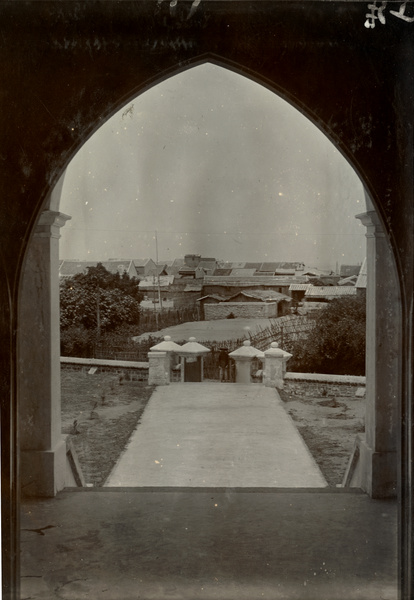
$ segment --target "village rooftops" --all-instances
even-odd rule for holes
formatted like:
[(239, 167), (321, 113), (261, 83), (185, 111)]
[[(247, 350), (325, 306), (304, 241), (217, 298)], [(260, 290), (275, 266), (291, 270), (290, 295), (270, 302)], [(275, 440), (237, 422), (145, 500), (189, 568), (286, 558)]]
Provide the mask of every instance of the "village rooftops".
[(72, 277), (78, 274), (85, 273), (86, 275), (88, 267), (97, 267), (97, 261), (81, 261), (63, 260), (60, 266), (59, 271), (59, 276), (64, 278), (67, 277)]
[(63, 260), (60, 265), (59, 272), (60, 277), (64, 278), (71, 277), (81, 273), (86, 274), (89, 267), (95, 267), (100, 263), (109, 272), (113, 274), (119, 273), (121, 276), (125, 273), (131, 277), (137, 277), (137, 273), (135, 268), (134, 261), (130, 260), (114, 259), (107, 261), (79, 261)]
[(212, 285), (233, 287), (253, 287), (259, 285), (289, 286), (294, 283), (306, 283), (306, 278), (301, 276), (292, 277), (282, 276), (260, 276), (256, 275), (251, 277), (207, 276), (204, 279), (204, 285)]

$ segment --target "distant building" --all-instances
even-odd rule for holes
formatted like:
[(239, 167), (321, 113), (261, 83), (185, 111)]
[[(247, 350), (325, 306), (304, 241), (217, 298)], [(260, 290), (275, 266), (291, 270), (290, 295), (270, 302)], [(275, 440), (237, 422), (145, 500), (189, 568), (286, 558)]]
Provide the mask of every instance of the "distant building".
[(294, 283), (289, 286), (289, 292), (294, 303), (298, 303), (303, 301), (306, 292), (310, 285), (309, 283)]
[(357, 291), (355, 287), (343, 286), (316, 286), (310, 285), (306, 291), (304, 298), (305, 302), (328, 302), (333, 299), (337, 298), (341, 298), (347, 296), (356, 296)]
[(215, 294), (205, 296), (198, 299), (200, 306), (200, 315), (202, 319), (209, 320), (228, 318), (229, 316), (245, 318), (274, 318), (288, 314), (290, 310), (291, 297), (269, 290), (243, 290), (229, 297), (222, 296)]
[(150, 258), (145, 258), (143, 259), (135, 259), (133, 260), (137, 273), (139, 277), (144, 277), (151, 274), (156, 271), (157, 267), (156, 263)]
[(361, 268), (361, 265), (341, 265), (340, 270), (340, 279), (356, 275), (357, 277)]

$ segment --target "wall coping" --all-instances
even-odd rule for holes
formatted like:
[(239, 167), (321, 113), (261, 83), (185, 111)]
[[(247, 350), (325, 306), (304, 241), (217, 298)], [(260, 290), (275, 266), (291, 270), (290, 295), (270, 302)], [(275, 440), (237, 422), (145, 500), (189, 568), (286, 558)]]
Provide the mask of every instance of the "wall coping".
[(61, 357), (60, 360), (61, 364), (73, 364), (89, 366), (107, 366), (127, 368), (133, 368), (148, 369), (149, 367), (148, 362), (128, 361), (124, 361), (105, 359), (82, 358), (72, 357)]
[(285, 381), (307, 381), (325, 383), (350, 384), (359, 385), (365, 385), (366, 381), (366, 376), (337, 375), (310, 373), (301, 373), (287, 372), (284, 376)]

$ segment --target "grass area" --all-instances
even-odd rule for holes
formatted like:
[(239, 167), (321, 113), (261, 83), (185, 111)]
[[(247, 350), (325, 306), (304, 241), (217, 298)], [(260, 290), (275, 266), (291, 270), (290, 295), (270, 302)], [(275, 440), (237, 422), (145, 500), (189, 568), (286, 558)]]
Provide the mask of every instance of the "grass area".
[(95, 486), (102, 486), (122, 453), (132, 433), (137, 426), (154, 388), (136, 381), (120, 380), (118, 375), (111, 373), (97, 373), (91, 376), (85, 371), (62, 371), (61, 375), (62, 389), (62, 433), (70, 435), (80, 463), (86, 482)]

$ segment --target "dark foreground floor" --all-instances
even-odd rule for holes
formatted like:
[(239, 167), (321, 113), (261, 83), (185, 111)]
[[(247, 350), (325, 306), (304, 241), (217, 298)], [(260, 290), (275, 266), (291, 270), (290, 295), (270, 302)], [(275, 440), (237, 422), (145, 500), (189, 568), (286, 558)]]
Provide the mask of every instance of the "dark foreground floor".
[(256, 600), (296, 599), (311, 600), (397, 600), (397, 502), (373, 500), (356, 491), (303, 490), (143, 489), (118, 489), (64, 491), (52, 500), (27, 500), (22, 503), (22, 534), (21, 547), (22, 599), (39, 600), (59, 599), (174, 600)]

